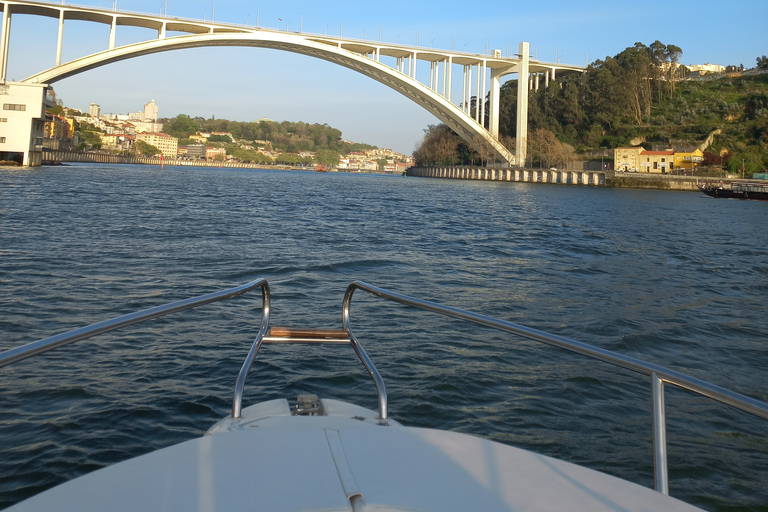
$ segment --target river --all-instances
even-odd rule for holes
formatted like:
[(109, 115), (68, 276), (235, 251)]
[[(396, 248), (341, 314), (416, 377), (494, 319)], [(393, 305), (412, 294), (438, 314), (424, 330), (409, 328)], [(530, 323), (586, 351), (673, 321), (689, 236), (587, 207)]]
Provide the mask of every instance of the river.
[[(273, 294), (273, 325), (339, 328), (344, 288), (354, 280), (516, 322), (666, 366), (768, 402), (768, 245), (765, 237), (768, 202), (711, 199), (697, 193), (515, 183), (427, 179), (358, 174), (76, 164), (32, 169), (0, 169), (0, 350), (100, 320), (267, 277)], [(258, 327), (260, 294), (254, 294), (91, 339), (0, 370), (0, 509), (84, 472), (197, 436), (229, 412), (235, 377)], [(581, 464), (652, 487), (653, 474), (649, 380), (548, 346), (363, 297), (357, 292), (351, 324), (388, 385), (390, 416), (406, 424), (467, 432)], [(670, 494), (708, 510), (768, 510), (768, 426), (763, 420), (667, 386)], [(310, 392), (377, 408), (374, 385), (350, 349), (267, 346), (260, 354), (247, 381), (244, 404)]]

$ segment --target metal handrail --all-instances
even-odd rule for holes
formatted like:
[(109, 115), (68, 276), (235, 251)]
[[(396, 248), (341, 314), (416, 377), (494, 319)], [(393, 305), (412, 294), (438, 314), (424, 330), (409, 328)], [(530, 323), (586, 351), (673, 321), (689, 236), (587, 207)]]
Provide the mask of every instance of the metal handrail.
[[(513, 323), (393, 292), (355, 280), (348, 287), (343, 298), (342, 321), (343, 327), (349, 334), (349, 342), (375, 382), (377, 390), (380, 423), (385, 424), (388, 416), (386, 389), (382, 378), (353, 332), (351, 326), (351, 304), (354, 291), (361, 290), (383, 299), (444, 315), (513, 334), (535, 341), (551, 345), (651, 377), (655, 483), (656, 491), (668, 494), (667, 450), (664, 393), (664, 383), (670, 383), (768, 420), (768, 404), (667, 368), (567, 338), (550, 334)], [(317, 338), (311, 339), (300, 336), (292, 339), (268, 336), (271, 307), (269, 285), (264, 277), (244, 285), (140, 311), (59, 334), (0, 353), (0, 367), (101, 334), (158, 317), (243, 295), (259, 287), (262, 291), (262, 316), (259, 331), (238, 375), (233, 396), (232, 418), (241, 418), (243, 390), (247, 375), (262, 344), (266, 342), (318, 343)], [(341, 338), (335, 338), (318, 342), (335, 343), (348, 341)]]
[(267, 298), (262, 325), (259, 334), (255, 340), (238, 375), (233, 398), (232, 419), (240, 419), (242, 415), (242, 401), (244, 384), (248, 373), (263, 343), (288, 344), (326, 344), (335, 345), (348, 344), (352, 346), (355, 352), (374, 380), (376, 386), (379, 406), (379, 425), (387, 425), (387, 400), (385, 386), (382, 378), (360, 343), (354, 336), (349, 329), (342, 331), (314, 330), (299, 330), (292, 333), (288, 330), (283, 329), (281, 335), (273, 335), (269, 326), (269, 303)]
[(396, 293), (355, 280), (348, 287), (345, 294), (343, 308), (343, 325), (354, 339), (350, 326), (350, 312), (352, 295), (358, 289), (383, 299), (425, 310), (514, 334), (531, 340), (555, 346), (651, 377), (653, 422), (655, 486), (657, 491), (668, 495), (667, 451), (664, 394), (664, 383), (670, 383), (768, 420), (768, 404), (664, 367), (567, 338), (550, 334), (513, 323), (428, 301), (422, 300)]
[(265, 278), (262, 288), (263, 299), (262, 318), (259, 331), (243, 364), (237, 378), (233, 395), (232, 418), (236, 419), (241, 417), (243, 392), (245, 382), (247, 375), (263, 341), (269, 327), (271, 307), (271, 299), (268, 285)]
[(268, 288), (266, 279), (262, 278), (249, 283), (225, 290), (175, 302), (132, 313), (56, 335), (8, 350), (0, 353), (0, 368), (33, 356), (71, 344), (91, 337), (155, 318), (171, 314), (203, 305), (236, 297), (246, 294), (256, 288), (262, 287), (265, 302), (268, 306)]

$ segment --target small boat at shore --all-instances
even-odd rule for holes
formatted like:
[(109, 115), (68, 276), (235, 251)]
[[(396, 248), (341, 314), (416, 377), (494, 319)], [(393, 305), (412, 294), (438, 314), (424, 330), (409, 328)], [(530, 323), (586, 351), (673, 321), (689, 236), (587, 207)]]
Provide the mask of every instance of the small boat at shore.
[(703, 193), (709, 196), (719, 198), (745, 199), (752, 200), (768, 200), (768, 183), (736, 182), (727, 184), (720, 182), (706, 182), (698, 185), (699, 190)]
[[(259, 279), (237, 287), (133, 313), (47, 338), (0, 353), (0, 368), (79, 341), (137, 323), (261, 290), (262, 302), (260, 327), (236, 379), (231, 414), (213, 425), (204, 436), (106, 467), (52, 488), (8, 508), (8, 512), (54, 511), (242, 511), (459, 512), (474, 510), (487, 512), (602, 511), (696, 511), (701, 510), (669, 496), (667, 463), (664, 385), (674, 385), (768, 420), (768, 404), (666, 368), (580, 342), (513, 323), (411, 297), (357, 281), (348, 286), (342, 304), (341, 329), (288, 328), (270, 325), (271, 297), (266, 279)], [(387, 395), (383, 379), (351, 329), (351, 304), (356, 291), (412, 308), (416, 308), (564, 349), (650, 378), (654, 444), (655, 490), (588, 468), (463, 433), (405, 426), (389, 417)], [(293, 404), (283, 397), (242, 408), (245, 380), (260, 349), (268, 344), (334, 345), (351, 347), (375, 383), (378, 411), (317, 395), (299, 395)]]

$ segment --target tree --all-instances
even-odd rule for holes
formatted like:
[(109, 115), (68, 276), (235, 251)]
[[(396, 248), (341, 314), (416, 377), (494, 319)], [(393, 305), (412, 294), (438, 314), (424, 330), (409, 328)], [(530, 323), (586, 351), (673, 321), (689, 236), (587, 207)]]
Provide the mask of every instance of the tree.
[(759, 57), (755, 60), (757, 60), (757, 68), (760, 69), (768, 69), (768, 58), (764, 55), (761, 57)]
[(567, 166), (568, 162), (573, 159), (573, 146), (562, 144), (557, 138), (554, 133), (548, 130), (538, 129), (531, 132), (528, 139), (528, 153), (533, 164), (538, 163), (540, 168), (546, 168), (554, 165)]
[(668, 71), (669, 75), (668, 79), (672, 94), (675, 90), (676, 74), (679, 67), (678, 63), (680, 56), (684, 53), (680, 47), (673, 45), (668, 45), (666, 54), (669, 67)]
[(742, 177), (748, 177), (757, 172), (761, 172), (768, 167), (768, 153), (755, 145), (735, 153), (730, 156), (726, 164), (729, 174), (738, 174)]
[(145, 142), (146, 141), (137, 140), (134, 145), (135, 150), (140, 154), (146, 156), (151, 156), (163, 153), (162, 151), (156, 147)]
[(165, 123), (165, 131), (169, 134), (179, 138), (187, 138), (191, 135), (197, 133), (200, 125), (198, 121), (192, 119), (188, 116), (184, 114), (181, 114)]
[(335, 151), (327, 149), (318, 149), (315, 154), (315, 160), (320, 164), (327, 166), (331, 166), (338, 165), (340, 158), (340, 154)]
[(425, 136), (415, 150), (413, 154), (416, 165), (422, 166), (445, 165), (454, 165), (458, 163), (468, 163), (466, 162), (461, 162), (459, 150), (461, 139), (449, 128), (443, 124), (438, 125), (429, 125), (425, 132)]
[(81, 140), (92, 146), (96, 144), (101, 144), (100, 136), (98, 132), (91, 130), (88, 130), (80, 132), (80, 136)]

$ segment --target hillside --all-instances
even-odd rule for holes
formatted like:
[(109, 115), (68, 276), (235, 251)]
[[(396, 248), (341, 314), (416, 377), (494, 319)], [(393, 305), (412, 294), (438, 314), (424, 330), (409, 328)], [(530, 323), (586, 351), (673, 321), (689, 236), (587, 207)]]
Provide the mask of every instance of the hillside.
[[(714, 136), (707, 150), (705, 164), (727, 166), (731, 171), (744, 165), (748, 174), (768, 168), (768, 71), (768, 58), (756, 59), (761, 69), (748, 71), (738, 76), (710, 76), (684, 80), (677, 62), (683, 53), (681, 48), (656, 41), (648, 46), (638, 42), (615, 56), (593, 62), (584, 73), (561, 74), (555, 84), (532, 91), (529, 96), (529, 130), (528, 153), (535, 165), (568, 160), (576, 153), (640, 143), (647, 147), (680, 144), (701, 144), (714, 132)], [(414, 154), (418, 162), (428, 165), (458, 163), (466, 164), (480, 159), (462, 141), (443, 126), (428, 127), (424, 140)], [(512, 149), (516, 135), (517, 81), (513, 80), (502, 85), (500, 107), (500, 140)], [(472, 112), (477, 103), (473, 97)]]

